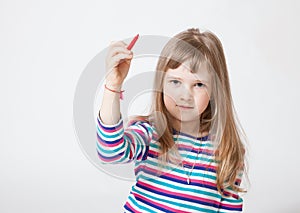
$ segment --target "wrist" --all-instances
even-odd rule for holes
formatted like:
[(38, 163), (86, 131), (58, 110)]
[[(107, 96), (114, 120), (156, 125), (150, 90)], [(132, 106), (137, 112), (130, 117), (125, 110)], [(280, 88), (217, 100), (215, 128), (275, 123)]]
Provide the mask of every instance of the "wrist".
[(107, 85), (105, 86), (111, 89), (117, 91), (121, 91), (122, 86), (122, 82), (121, 84), (118, 84), (110, 82), (107, 81), (105, 85)]
[(123, 100), (123, 94), (124, 90), (121, 90), (121, 86), (120, 89), (118, 85), (115, 89), (115, 87), (110, 87), (109, 85), (105, 84), (105, 86), (104, 86), (106, 90), (107, 90), (113, 93), (118, 94), (119, 94), (120, 99)]

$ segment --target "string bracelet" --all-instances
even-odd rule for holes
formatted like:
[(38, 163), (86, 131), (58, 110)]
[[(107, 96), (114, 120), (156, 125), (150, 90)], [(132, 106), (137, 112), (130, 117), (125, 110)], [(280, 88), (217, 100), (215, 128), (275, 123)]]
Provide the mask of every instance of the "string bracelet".
[(110, 91), (115, 93), (119, 93), (120, 95), (120, 99), (123, 100), (123, 93), (125, 90), (118, 91), (108, 88), (106, 84), (105, 83), (105, 88)]

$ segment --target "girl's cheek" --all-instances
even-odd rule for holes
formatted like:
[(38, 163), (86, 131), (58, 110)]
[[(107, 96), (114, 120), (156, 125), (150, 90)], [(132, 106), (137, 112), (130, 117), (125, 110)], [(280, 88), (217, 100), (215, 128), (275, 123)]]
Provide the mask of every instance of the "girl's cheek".
[(174, 103), (175, 101), (175, 99), (176, 95), (174, 91), (175, 90), (170, 89), (172, 88), (166, 87), (164, 89), (164, 93), (165, 99), (172, 99), (169, 101), (173, 100)]
[(176, 104), (176, 103), (173, 97), (170, 96), (170, 94), (164, 94), (164, 101), (166, 106), (171, 106)]

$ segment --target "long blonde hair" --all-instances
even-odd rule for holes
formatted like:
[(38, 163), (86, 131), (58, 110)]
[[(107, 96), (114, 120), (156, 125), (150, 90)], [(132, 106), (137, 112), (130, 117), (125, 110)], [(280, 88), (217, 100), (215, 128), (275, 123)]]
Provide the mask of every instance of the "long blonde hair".
[[(199, 70), (204, 64), (211, 77), (211, 94), (209, 104), (200, 117), (200, 124), (199, 133), (206, 131), (212, 136), (215, 148), (215, 159), (217, 163), (217, 187), (219, 192), (228, 187), (236, 191), (242, 191), (239, 186), (235, 183), (238, 174), (244, 170), (245, 149), (241, 137), (244, 133), (237, 119), (232, 100), (227, 67), (222, 45), (219, 39), (212, 33), (207, 31), (202, 33), (197, 29), (193, 28), (182, 32), (176, 35), (167, 42), (162, 51), (157, 64), (154, 82), (154, 90), (152, 104), (150, 114), (146, 119), (152, 121), (158, 132), (161, 151), (161, 157), (162, 163), (168, 162), (169, 152), (175, 148), (174, 144), (171, 119), (171, 115), (166, 108), (163, 99), (163, 83), (165, 74), (168, 69), (175, 69), (184, 63), (188, 65), (192, 72)], [(144, 119), (147, 117), (138, 117)]]

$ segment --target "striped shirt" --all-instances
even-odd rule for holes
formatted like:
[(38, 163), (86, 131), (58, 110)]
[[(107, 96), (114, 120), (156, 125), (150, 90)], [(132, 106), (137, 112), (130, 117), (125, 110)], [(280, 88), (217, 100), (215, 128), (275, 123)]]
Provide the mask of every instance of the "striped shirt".
[[(243, 199), (236, 192), (230, 189), (224, 190), (225, 196), (218, 192), (216, 182), (216, 163), (213, 156), (213, 147), (209, 136), (198, 138), (174, 130), (173, 135), (174, 141), (182, 160), (182, 164), (170, 163), (165, 167), (161, 167), (158, 159), (160, 146), (157, 137), (157, 132), (152, 124), (146, 121), (130, 121), (125, 129), (122, 118), (114, 125), (105, 125), (98, 116), (97, 121), (97, 149), (98, 155), (102, 163), (125, 163), (133, 162), (135, 165), (135, 171), (136, 181), (131, 190), (124, 207), (124, 212), (174, 212), (178, 213), (187, 212), (242, 212)], [(240, 177), (237, 177), (236, 185), (240, 185)]]

